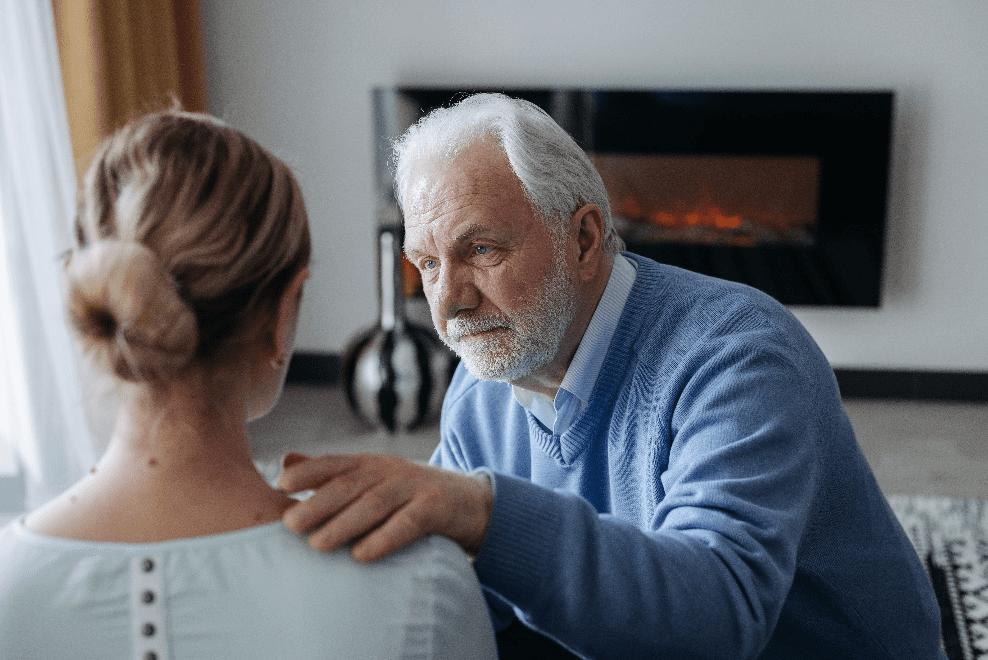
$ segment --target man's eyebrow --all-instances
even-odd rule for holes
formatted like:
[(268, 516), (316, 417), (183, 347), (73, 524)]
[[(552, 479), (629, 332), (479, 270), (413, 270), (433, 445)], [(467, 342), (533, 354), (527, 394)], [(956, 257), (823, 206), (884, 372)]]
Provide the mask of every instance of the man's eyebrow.
[(415, 248), (405, 245), (401, 248), (406, 257), (411, 259), (421, 254), (421, 252)]
[[(497, 229), (481, 224), (470, 224), (465, 227), (457, 234), (453, 237), (452, 242), (457, 244), (461, 244), (472, 240), (479, 236), (486, 236), (497, 240)], [(406, 245), (403, 249), (406, 256), (410, 259), (425, 253), (417, 249)]]
[(477, 224), (469, 224), (459, 234), (454, 237), (454, 241), (460, 243), (468, 241), (473, 239), (480, 235), (492, 236), (496, 237), (497, 231), (490, 226)]

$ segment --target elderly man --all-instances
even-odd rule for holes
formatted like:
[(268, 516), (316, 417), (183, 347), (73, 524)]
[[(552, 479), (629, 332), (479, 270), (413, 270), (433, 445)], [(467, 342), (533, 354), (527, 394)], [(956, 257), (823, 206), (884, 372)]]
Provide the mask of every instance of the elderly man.
[(697, 275), (621, 251), (600, 177), (578, 145), (539, 108), (498, 95), (479, 95), (428, 115), (396, 143), (396, 189), (405, 219), (407, 256), (420, 270), (437, 332), (463, 359), (444, 400), (440, 445), (429, 468), (386, 456), (293, 458), (280, 478), (286, 491), (317, 488), (315, 495), (286, 512), (285, 522), (324, 551), (351, 542), (357, 559), (374, 560), (429, 532), (447, 535), (472, 554), (500, 636), (502, 657), (550, 657), (548, 648), (586, 658), (680, 657), (701, 658), (940, 658), (938, 607), (919, 559), (890, 511), (857, 444), (827, 361), (799, 323), (779, 304), (750, 288)]

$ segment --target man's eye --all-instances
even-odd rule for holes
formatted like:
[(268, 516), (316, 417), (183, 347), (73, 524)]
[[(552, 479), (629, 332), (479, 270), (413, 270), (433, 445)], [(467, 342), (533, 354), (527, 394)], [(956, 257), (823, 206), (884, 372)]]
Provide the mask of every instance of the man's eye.
[(434, 260), (430, 259), (426, 259), (421, 262), (421, 270), (431, 270), (435, 268), (438, 263)]
[(483, 245), (479, 245), (475, 247), (475, 253), (482, 256), (488, 254), (491, 250), (490, 246)]

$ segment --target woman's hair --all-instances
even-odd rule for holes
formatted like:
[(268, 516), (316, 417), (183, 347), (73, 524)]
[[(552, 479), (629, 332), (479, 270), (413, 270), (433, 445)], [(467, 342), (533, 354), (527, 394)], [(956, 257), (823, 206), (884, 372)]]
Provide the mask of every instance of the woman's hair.
[(306, 210), (298, 183), (285, 164), (242, 133), (207, 115), (173, 110), (148, 115), (125, 126), (101, 146), (84, 177), (74, 243), (66, 267), (68, 320), (97, 367), (133, 382), (166, 380), (194, 363), (211, 365), (225, 358), (276, 314), (279, 301), (293, 277), (308, 264), (311, 249)]
[(461, 153), (480, 139), (493, 138), (505, 154), (529, 202), (553, 232), (559, 233), (574, 212), (589, 202), (600, 207), (605, 222), (604, 252), (615, 256), (625, 245), (614, 229), (607, 191), (599, 174), (584, 151), (545, 111), (530, 102), (497, 94), (484, 93), (470, 96), (452, 106), (433, 110), (405, 132), (394, 144), (395, 191), (399, 206), (404, 209), (407, 186), (415, 164), (425, 159), (449, 165)]

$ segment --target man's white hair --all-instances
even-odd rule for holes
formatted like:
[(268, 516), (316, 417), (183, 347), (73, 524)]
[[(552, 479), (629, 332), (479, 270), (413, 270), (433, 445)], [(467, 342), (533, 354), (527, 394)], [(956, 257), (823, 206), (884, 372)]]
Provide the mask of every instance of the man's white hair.
[(505, 154), (530, 204), (555, 236), (565, 231), (570, 216), (584, 204), (593, 203), (600, 208), (604, 221), (604, 252), (612, 256), (624, 249), (624, 244), (614, 228), (606, 189), (598, 172), (582, 148), (544, 111), (533, 103), (499, 94), (484, 93), (470, 96), (450, 107), (433, 110), (406, 131), (394, 144), (394, 174), (396, 198), (403, 212), (409, 179), (418, 161), (427, 160), (448, 165), (462, 152), (481, 139), (493, 139)]

